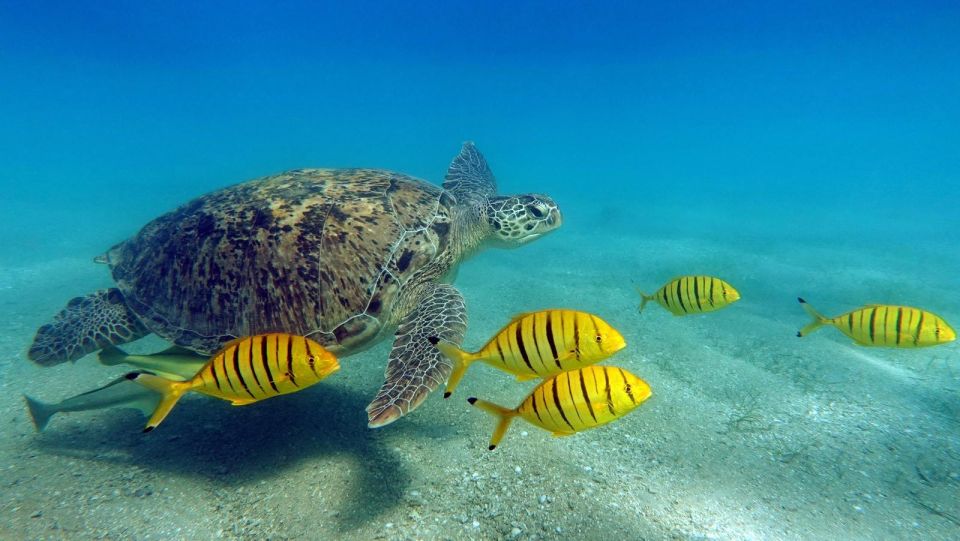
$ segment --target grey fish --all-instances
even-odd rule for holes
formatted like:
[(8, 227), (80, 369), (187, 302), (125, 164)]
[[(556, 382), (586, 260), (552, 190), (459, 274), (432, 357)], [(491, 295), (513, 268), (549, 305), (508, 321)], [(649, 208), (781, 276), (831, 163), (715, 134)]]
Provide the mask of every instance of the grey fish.
[(56, 403), (45, 403), (24, 395), (32, 421), (37, 430), (42, 432), (52, 416), (58, 413), (84, 411), (111, 408), (128, 408), (137, 409), (147, 417), (155, 410), (161, 398), (160, 394), (133, 381), (132, 378), (141, 373), (151, 373), (174, 380), (182, 381), (190, 378), (198, 372), (208, 359), (182, 348), (174, 347), (159, 353), (148, 355), (130, 355), (116, 347), (109, 347), (100, 352), (99, 359), (102, 365), (112, 366), (126, 364), (140, 369), (118, 378), (99, 388), (79, 394)]
[(107, 366), (125, 364), (140, 370), (145, 370), (162, 377), (176, 381), (184, 381), (191, 378), (209, 361), (209, 357), (201, 356), (189, 350), (175, 346), (160, 352), (146, 355), (136, 354), (129, 354), (118, 348), (110, 346), (100, 351), (98, 358), (100, 363)]
[[(122, 376), (101, 387), (66, 399), (56, 403), (45, 403), (24, 395), (32, 421), (38, 431), (42, 431), (48, 423), (51, 417), (58, 413), (83, 411), (116, 407), (138, 409), (145, 415), (149, 415), (157, 405), (161, 398), (160, 394), (145, 388), (131, 380), (126, 376)], [(130, 374), (138, 374), (142, 372), (134, 372)]]

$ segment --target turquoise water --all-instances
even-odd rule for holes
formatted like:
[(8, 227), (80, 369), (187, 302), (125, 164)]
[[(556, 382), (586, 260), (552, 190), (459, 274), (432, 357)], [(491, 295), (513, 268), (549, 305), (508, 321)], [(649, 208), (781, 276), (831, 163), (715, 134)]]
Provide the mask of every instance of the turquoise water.
[[(0, 229), (0, 328), (2, 400), (0, 538), (245, 538), (662, 539), (948, 539), (960, 537), (960, 371), (956, 343), (923, 350), (860, 349), (831, 328), (799, 341), (794, 334), (807, 321), (796, 295), (831, 316), (873, 302), (926, 307), (959, 326), (960, 99), (960, 11), (953, 3), (657, 4), (516, 3), (508, 7), (462, 3), (250, 4), (12, 3), (0, 6), (0, 183), (7, 213)], [(597, 312), (621, 330), (631, 346), (611, 361), (646, 379), (655, 392), (648, 404), (609, 426), (560, 440), (518, 422), (495, 453), (485, 451), (493, 420), (462, 403), (433, 396), (415, 413), (384, 429), (367, 430), (363, 408), (379, 387), (390, 345), (385, 342), (345, 361), (343, 371), (319, 388), (241, 410), (200, 396), (187, 398), (159, 433), (143, 436), (139, 414), (119, 409), (60, 415), (41, 434), (34, 431), (19, 395), (54, 401), (94, 388), (119, 375), (88, 359), (51, 368), (36, 367), (25, 356), (34, 332), (75, 296), (112, 285), (109, 273), (90, 260), (150, 220), (197, 196), (237, 182), (299, 167), (374, 167), (401, 171), (437, 184), (466, 140), (474, 140), (496, 173), (501, 193), (540, 192), (554, 196), (565, 216), (562, 229), (520, 250), (483, 252), (462, 266), (456, 284), (466, 298), (470, 321), (465, 343), (477, 347), (517, 312), (561, 306)], [(719, 313), (676, 319), (654, 305), (637, 316), (635, 287), (653, 290), (677, 274), (719, 275), (738, 286), (744, 300)], [(492, 370), (473, 368), (463, 391), (514, 405), (533, 387)], [(165, 345), (153, 336), (132, 347), (155, 352)]]

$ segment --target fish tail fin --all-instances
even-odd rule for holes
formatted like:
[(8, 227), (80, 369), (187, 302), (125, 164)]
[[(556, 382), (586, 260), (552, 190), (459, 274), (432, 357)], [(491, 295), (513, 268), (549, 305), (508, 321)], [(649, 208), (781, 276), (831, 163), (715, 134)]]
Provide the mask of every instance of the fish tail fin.
[(494, 450), (502, 439), (509, 427), (514, 417), (518, 415), (517, 409), (511, 410), (490, 402), (489, 402), (472, 397), (467, 399), (469, 403), (497, 417), (498, 423), (491, 438), (489, 446), (489, 450)]
[(803, 308), (813, 319), (813, 321), (801, 329), (797, 334), (798, 337), (803, 337), (818, 329), (824, 325), (829, 323), (829, 319), (824, 316), (811, 307), (803, 298), (798, 297), (799, 302)]
[(448, 380), (444, 394), (444, 398), (449, 398), (454, 390), (457, 388), (469, 365), (474, 359), (470, 353), (464, 351), (452, 343), (443, 341), (436, 337), (430, 337), (428, 340), (445, 356), (453, 362), (453, 370)]
[(154, 429), (162, 422), (185, 392), (189, 390), (192, 386), (192, 382), (175, 382), (152, 374), (133, 372), (126, 377), (148, 388), (161, 394), (162, 398), (144, 428), (144, 432), (148, 432)]
[(652, 300), (653, 300), (653, 296), (645, 294), (638, 286), (636, 289), (637, 293), (641, 296), (641, 302), (638, 310), (641, 314), (646, 304)]
[(24, 395), (25, 399), (31, 419), (35, 427), (38, 432), (43, 431), (49, 420), (57, 411), (53, 405), (47, 404), (36, 400), (28, 396)]
[(125, 351), (113, 346), (107, 346), (100, 351), (98, 355), (98, 359), (101, 364), (108, 366), (113, 366), (123, 364), (129, 355)]

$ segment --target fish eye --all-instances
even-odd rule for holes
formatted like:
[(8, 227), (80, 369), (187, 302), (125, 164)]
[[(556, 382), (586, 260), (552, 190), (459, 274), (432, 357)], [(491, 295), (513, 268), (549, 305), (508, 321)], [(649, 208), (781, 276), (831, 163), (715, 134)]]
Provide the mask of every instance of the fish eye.
[(595, 339), (597, 343), (601, 343), (602, 341), (602, 335), (598, 335), (600, 334), (596, 335)]
[(630, 395), (632, 388), (631, 386), (628, 382), (625, 386), (625, 392)]

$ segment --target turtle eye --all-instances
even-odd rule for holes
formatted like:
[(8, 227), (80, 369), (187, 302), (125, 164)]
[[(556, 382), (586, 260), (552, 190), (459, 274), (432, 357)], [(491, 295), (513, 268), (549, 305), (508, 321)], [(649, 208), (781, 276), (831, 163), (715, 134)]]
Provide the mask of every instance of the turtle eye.
[(532, 205), (528, 207), (529, 210), (535, 217), (540, 218), (544, 216), (544, 214), (543, 209), (542, 209), (537, 205)]

